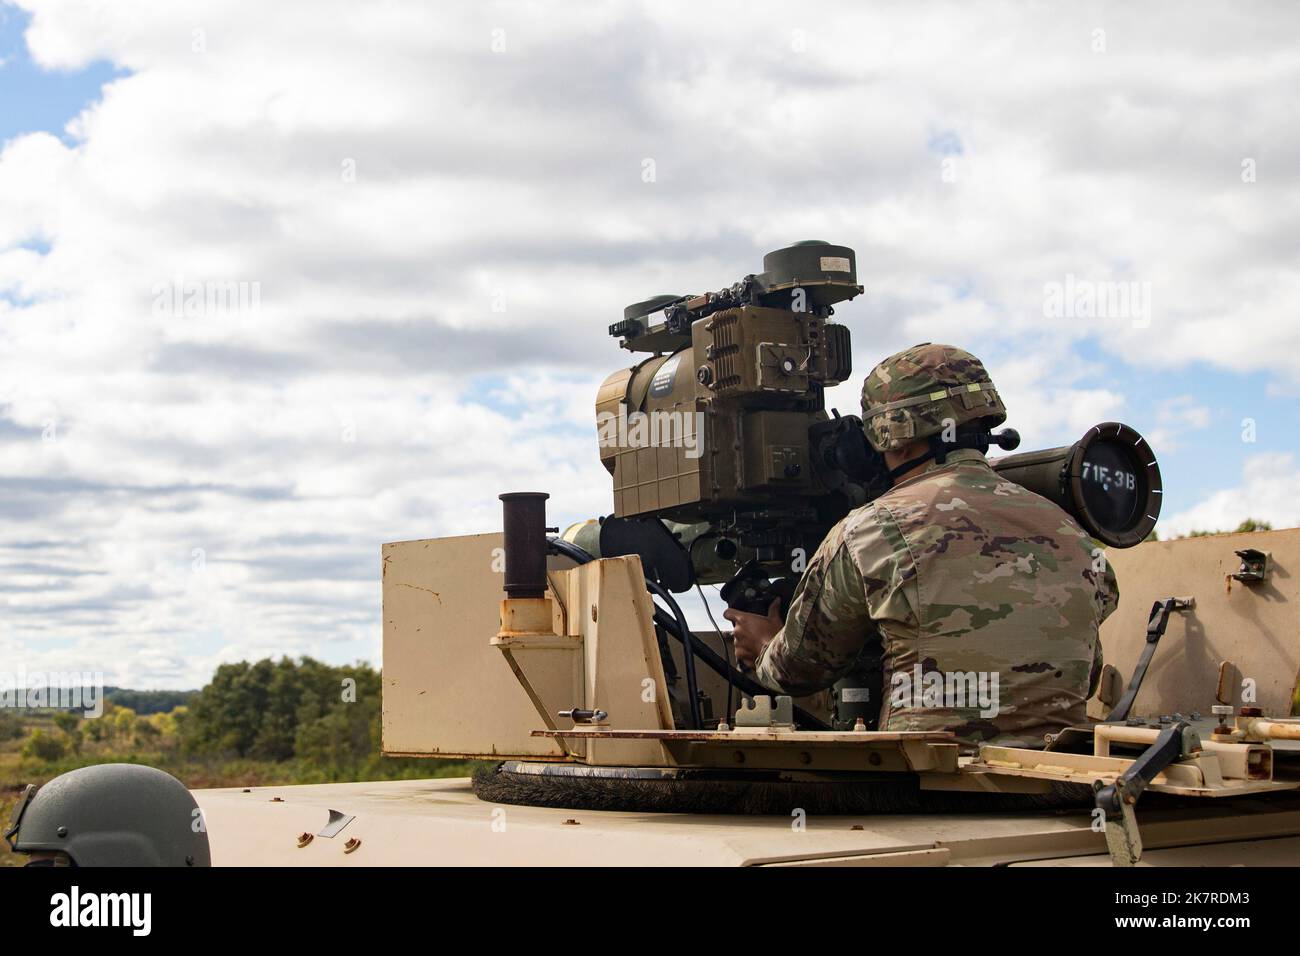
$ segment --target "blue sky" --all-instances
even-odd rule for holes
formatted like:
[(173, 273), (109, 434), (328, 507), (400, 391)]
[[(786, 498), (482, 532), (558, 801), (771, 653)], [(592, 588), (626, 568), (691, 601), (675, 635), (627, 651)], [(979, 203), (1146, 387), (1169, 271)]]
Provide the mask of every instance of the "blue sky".
[(67, 138), (63, 127), (101, 94), (101, 85), (124, 73), (110, 64), (96, 63), (83, 69), (63, 71), (43, 69), (33, 63), (23, 35), (30, 20), (30, 14), (7, 5), (0, 5), (0, 142), (23, 133), (44, 131)]
[[(1270, 395), (1270, 388), (1286, 389), (1267, 374), (1234, 372), (1216, 369), (1204, 363), (1192, 363), (1176, 370), (1151, 371), (1105, 356), (1094, 342), (1084, 342), (1078, 350), (1085, 359), (1099, 358), (1107, 367), (1113, 386), (1125, 394), (1128, 402), (1121, 417), (1146, 435), (1160, 429), (1159, 410), (1163, 401), (1180, 396), (1191, 396), (1210, 412), (1208, 427), (1180, 430), (1173, 446), (1155, 447), (1164, 477), (1167, 515), (1185, 511), (1217, 489), (1238, 485), (1248, 456), (1266, 452), (1293, 453), (1300, 449), (1300, 406), (1294, 394)], [(1254, 444), (1242, 441), (1242, 420), (1253, 417), (1256, 427)]]

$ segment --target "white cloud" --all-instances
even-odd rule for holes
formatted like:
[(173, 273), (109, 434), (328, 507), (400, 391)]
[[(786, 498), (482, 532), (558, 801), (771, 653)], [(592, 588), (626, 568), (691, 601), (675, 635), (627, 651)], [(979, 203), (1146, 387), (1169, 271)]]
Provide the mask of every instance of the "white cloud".
[[(1121, 416), (1127, 402), (1107, 360), (1082, 364), (1072, 346), (1089, 336), (1108, 354), (1166, 367), (1197, 361), (1300, 381), (1300, 326), (1291, 319), (1300, 284), (1293, 243), (1300, 217), (1300, 131), (1291, 119), (1300, 64), (1290, 7), (1185, 9), (1175, 4), (1070, 8), (994, 5), (722, 4), (469, 5), (276, 3), (98, 4), (20, 0), (34, 15), (27, 41), (39, 64), (67, 70), (104, 58), (131, 70), (70, 126), (70, 143), (44, 133), (17, 138), (0, 153), (0, 573), (0, 642), (44, 660), (103, 659), (119, 684), (199, 684), (217, 659), (272, 651), (377, 657), (379, 542), (496, 527), (500, 490), (549, 488), (554, 521), (607, 511), (610, 491), (588, 431), (596, 385), (630, 359), (603, 332), (625, 304), (659, 292), (715, 289), (759, 268), (763, 252), (811, 236), (854, 246), (867, 295), (839, 310), (854, 331), (857, 375), (833, 399), (853, 412), (861, 376), (879, 357), (920, 340), (953, 340), (985, 357), (1029, 446), (1070, 441), (1096, 420)], [(1066, 277), (1152, 283), (1152, 322), (1046, 318), (1043, 285)], [(258, 283), (259, 307), (178, 318), (154, 310), (157, 288), (178, 281)], [(1192, 408), (1172, 408), (1170, 427), (1199, 427)], [(1257, 182), (1241, 182), (1242, 159), (1256, 160)], [(1099, 23), (1109, 52), (1090, 50)]]
[(1169, 454), (1179, 447), (1179, 437), (1190, 431), (1204, 430), (1210, 426), (1212, 417), (1210, 409), (1198, 402), (1192, 395), (1182, 395), (1162, 400), (1155, 411), (1156, 427), (1147, 437), (1151, 447), (1160, 449), (1163, 454)]
[(1231, 531), (1248, 518), (1267, 522), (1275, 528), (1300, 527), (1300, 480), (1297, 476), (1296, 456), (1289, 453), (1263, 453), (1246, 458), (1240, 485), (1233, 488), (1216, 491), (1194, 506), (1180, 513), (1161, 518), (1158, 531), (1163, 539), (1187, 534), (1193, 530), (1212, 531)]

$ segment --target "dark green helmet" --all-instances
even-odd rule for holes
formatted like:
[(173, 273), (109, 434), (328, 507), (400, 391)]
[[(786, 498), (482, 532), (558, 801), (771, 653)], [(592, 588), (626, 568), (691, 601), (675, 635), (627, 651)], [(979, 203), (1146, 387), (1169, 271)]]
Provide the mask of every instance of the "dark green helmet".
[(5, 833), (16, 853), (65, 853), (76, 866), (211, 866), (209, 841), (197, 802), (181, 782), (163, 771), (136, 764), (103, 764), (70, 771), (24, 794)]

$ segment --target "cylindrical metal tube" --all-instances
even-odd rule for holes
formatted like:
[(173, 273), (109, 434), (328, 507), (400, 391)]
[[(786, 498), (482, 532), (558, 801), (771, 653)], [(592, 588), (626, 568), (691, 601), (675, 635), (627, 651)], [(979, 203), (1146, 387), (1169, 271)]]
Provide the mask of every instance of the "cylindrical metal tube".
[[(1300, 740), (1300, 724), (1262, 719), (1249, 719), (1244, 722), (1244, 728), (1249, 735), (1264, 739), (1289, 740)], [(1242, 726), (1242, 722), (1237, 726)]]
[(1067, 511), (1071, 506), (1067, 492), (1067, 484), (1063, 477), (1068, 460), (1073, 453), (1074, 446), (1063, 447), (1023, 452), (1008, 456), (991, 459), (989, 463), (1002, 476), (1052, 501)]
[(1137, 744), (1147, 746), (1155, 742), (1160, 732), (1158, 728), (1140, 727), (1132, 727), (1116, 724), (1100, 724), (1094, 727), (1094, 755), (1099, 756), (1110, 756), (1110, 743)]
[(1074, 518), (1088, 534), (1111, 547), (1128, 548), (1143, 541), (1155, 525), (1160, 512), (1162, 493), (1161, 479), (1155, 456), (1140, 434), (1125, 424), (1109, 422), (1092, 427), (1075, 445), (1016, 454), (991, 460), (989, 464), (1002, 476), (1054, 502)]
[(503, 503), (504, 554), (504, 589), (510, 599), (544, 597), (547, 584), (546, 573), (547, 544), (546, 539), (545, 502), (549, 497), (548, 493), (518, 492), (501, 494), (499, 498)]

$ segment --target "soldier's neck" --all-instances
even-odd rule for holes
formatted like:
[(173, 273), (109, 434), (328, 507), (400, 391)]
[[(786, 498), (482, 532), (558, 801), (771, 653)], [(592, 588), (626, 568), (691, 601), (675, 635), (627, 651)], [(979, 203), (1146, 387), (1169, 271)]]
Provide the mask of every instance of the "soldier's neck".
[[(918, 441), (898, 449), (884, 452), (884, 456), (887, 466), (892, 470), (925, 454), (929, 447), (928, 442)], [(920, 475), (926, 471), (932, 463), (931, 458), (919, 463), (911, 469), (895, 478), (894, 483), (896, 485)]]

